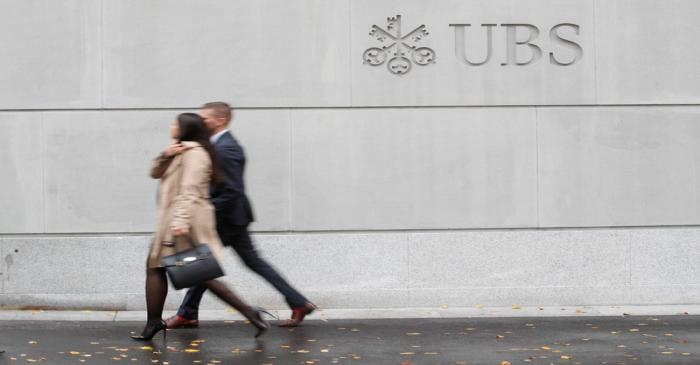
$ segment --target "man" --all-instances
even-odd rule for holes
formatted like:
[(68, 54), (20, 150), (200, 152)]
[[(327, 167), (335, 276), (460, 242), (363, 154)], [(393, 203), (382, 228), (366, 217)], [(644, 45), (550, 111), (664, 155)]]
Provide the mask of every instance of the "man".
[[(251, 206), (245, 192), (243, 176), (246, 159), (242, 148), (230, 132), (228, 126), (232, 118), (231, 107), (225, 102), (210, 102), (202, 107), (200, 113), (211, 133), (211, 140), (216, 150), (222, 181), (210, 187), (211, 202), (215, 206), (218, 233), (224, 246), (231, 246), (241, 258), (247, 267), (265, 279), (283, 295), (292, 311), (292, 318), (281, 323), (280, 327), (294, 327), (299, 325), (307, 315), (313, 312), (317, 307), (296, 290), (272, 267), (260, 257), (251, 240), (247, 227), (254, 219)], [(206, 287), (195, 287), (189, 289), (176, 315), (166, 320), (167, 328), (198, 327), (198, 308)], [(178, 151), (179, 145), (172, 148)]]

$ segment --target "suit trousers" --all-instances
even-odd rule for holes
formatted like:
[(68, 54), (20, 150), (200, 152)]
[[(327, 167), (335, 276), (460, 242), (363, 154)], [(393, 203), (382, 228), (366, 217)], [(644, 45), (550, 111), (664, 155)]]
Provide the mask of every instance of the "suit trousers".
[[(248, 268), (259, 275), (267, 281), (278, 291), (284, 296), (287, 303), (290, 308), (294, 308), (302, 306), (309, 301), (305, 297), (294, 288), (268, 263), (260, 256), (253, 243), (249, 234), (247, 225), (241, 226), (231, 226), (219, 225), (217, 229), (224, 246), (231, 246), (239, 256)], [(189, 289), (178, 311), (178, 315), (182, 316), (189, 319), (198, 319), (198, 311), (201, 300), (206, 290), (206, 286), (197, 286)]]

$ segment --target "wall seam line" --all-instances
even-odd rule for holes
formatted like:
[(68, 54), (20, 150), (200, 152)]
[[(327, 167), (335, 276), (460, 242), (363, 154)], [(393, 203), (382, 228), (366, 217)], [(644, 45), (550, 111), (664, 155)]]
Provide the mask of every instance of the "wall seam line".
[(99, 4), (100, 10), (100, 20), (99, 33), (100, 43), (99, 47), (100, 51), (100, 109), (103, 109), (105, 106), (105, 79), (104, 56), (104, 0), (100, 0)]
[(287, 109), (287, 113), (289, 132), (289, 183), (288, 190), (289, 198), (287, 224), (287, 229), (292, 230), (293, 225), (294, 199), (295, 178), (294, 169), (294, 129), (292, 113), (292, 109)]
[(348, 22), (349, 20), (348, 27), (349, 28), (348, 35), (348, 52), (349, 58), (348, 56), (349, 79), (350, 97), (349, 104), (350, 108), (354, 108), (354, 101), (353, 78), (353, 71), (352, 40), (352, 7), (351, 0), (347, 0), (348, 12)]
[(598, 16), (597, 18), (598, 10), (598, 0), (594, 0), (593, 3), (593, 20), (594, 23), (593, 28), (593, 49), (594, 83), (594, 94), (596, 106), (599, 102), (599, 96), (598, 73), (598, 65), (597, 48), (598, 40), (597, 42), (598, 32)]
[(41, 143), (40, 152), (41, 178), (41, 196), (42, 202), (41, 207), (41, 227), (42, 233), (47, 233), (46, 224), (47, 217), (46, 210), (46, 198), (47, 196), (46, 191), (48, 187), (46, 180), (46, 143), (45, 118), (45, 113), (39, 113), (40, 131), (40, 139)]
[(540, 170), (539, 161), (540, 163), (539, 152), (540, 148), (539, 141), (539, 109), (535, 106), (535, 157), (536, 179), (536, 224), (537, 228), (541, 228), (540, 213)]
[[(582, 226), (576, 227), (572, 226), (566, 227), (515, 227), (485, 228), (433, 229), (375, 229), (353, 230), (277, 230), (261, 231), (252, 229), (251, 233), (258, 235), (320, 235), (335, 234), (340, 235), (363, 234), (404, 234), (427, 233), (488, 233), (493, 232), (506, 233), (529, 232), (544, 232), (548, 231), (559, 232), (604, 231), (621, 231), (626, 230), (637, 231), (660, 230), (700, 230), (700, 225), (670, 225), (664, 226), (654, 225), (652, 226)], [(138, 237), (151, 236), (154, 232), (72, 232), (33, 233), (0, 233), (0, 239), (7, 238), (51, 238), (60, 237), (64, 238), (87, 237)]]
[[(235, 110), (341, 110), (356, 109), (373, 110), (396, 109), (517, 109), (527, 109), (535, 107), (540, 109), (545, 108), (595, 108), (599, 109), (614, 108), (627, 108), (631, 107), (644, 108), (696, 108), (700, 107), (700, 103), (691, 104), (691, 103), (625, 103), (621, 104), (542, 104), (536, 105), (514, 104), (468, 105), (447, 105), (443, 104), (425, 105), (404, 105), (370, 106), (366, 105), (354, 106), (267, 106), (254, 107), (237, 106)], [(38, 108), (34, 109), (18, 108), (0, 108), (0, 113), (35, 112), (78, 112), (101, 111), (109, 112), (130, 111), (141, 111), (145, 112), (156, 111), (190, 111), (193, 109), (197, 109), (201, 106), (194, 105), (187, 107), (144, 107), (96, 108)]]

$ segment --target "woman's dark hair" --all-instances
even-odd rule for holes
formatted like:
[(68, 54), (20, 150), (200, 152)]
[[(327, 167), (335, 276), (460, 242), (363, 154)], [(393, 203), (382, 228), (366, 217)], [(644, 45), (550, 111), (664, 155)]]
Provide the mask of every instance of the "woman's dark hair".
[(218, 170), (218, 162), (215, 150), (210, 141), (210, 136), (202, 117), (194, 113), (183, 113), (178, 115), (177, 121), (180, 131), (179, 142), (188, 141), (198, 142), (207, 152), (211, 160), (212, 167), (211, 180), (216, 183), (222, 182)]

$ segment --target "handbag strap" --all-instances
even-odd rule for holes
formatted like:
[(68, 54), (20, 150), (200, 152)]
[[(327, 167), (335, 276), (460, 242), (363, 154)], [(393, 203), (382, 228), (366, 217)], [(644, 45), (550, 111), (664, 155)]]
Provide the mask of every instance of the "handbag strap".
[[(175, 239), (176, 241), (177, 237), (172, 236), (172, 233), (169, 233), (169, 234), (171, 238), (170, 240), (163, 240), (162, 243), (169, 247), (174, 247), (176, 244)], [(196, 244), (191, 235), (187, 234), (189, 235), (185, 235), (185, 237), (187, 241), (190, 245), (193, 248), (197, 249), (199, 245)]]

